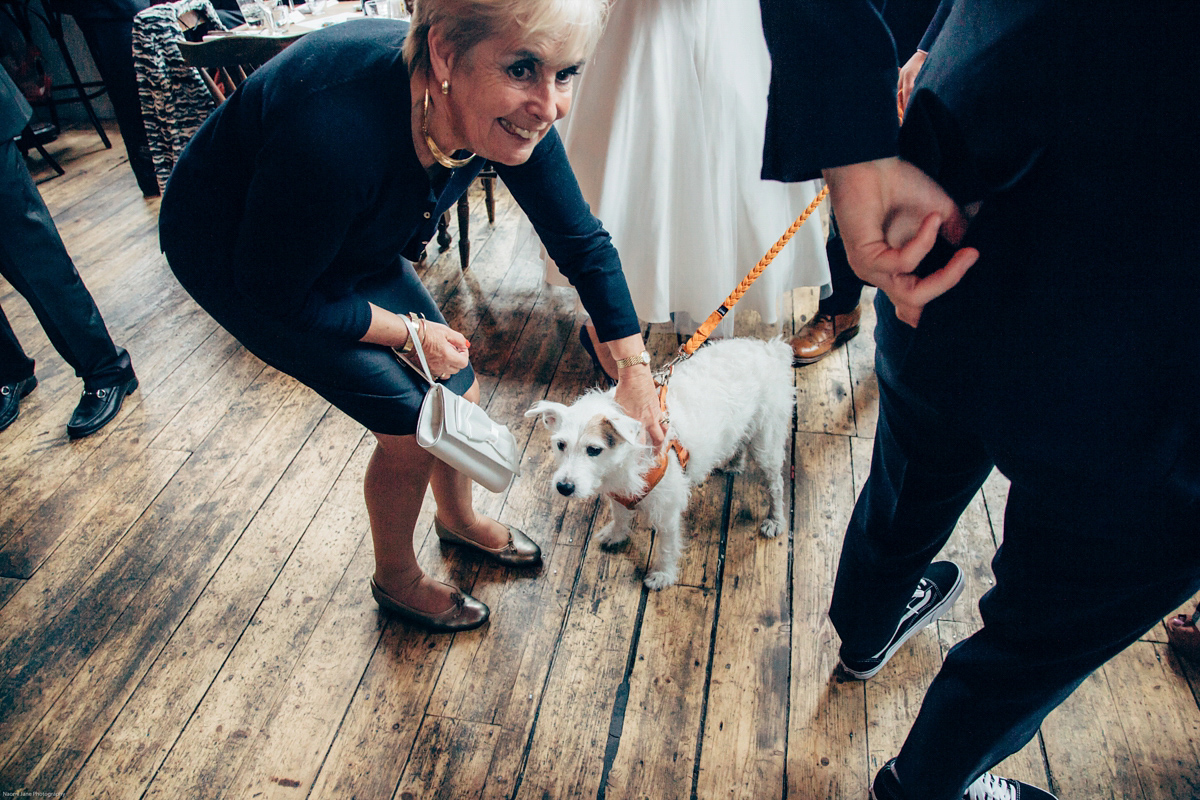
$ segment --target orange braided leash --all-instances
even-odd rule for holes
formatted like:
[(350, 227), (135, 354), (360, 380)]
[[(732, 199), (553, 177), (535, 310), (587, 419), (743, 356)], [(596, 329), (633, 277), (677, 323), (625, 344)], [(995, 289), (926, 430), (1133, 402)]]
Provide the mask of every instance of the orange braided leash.
[(706, 320), (695, 333), (680, 349), (681, 357), (689, 357), (702, 345), (728, 312), (739, 300), (816, 209), (829, 192), (826, 185), (804, 211), (793, 223), (728, 297)]

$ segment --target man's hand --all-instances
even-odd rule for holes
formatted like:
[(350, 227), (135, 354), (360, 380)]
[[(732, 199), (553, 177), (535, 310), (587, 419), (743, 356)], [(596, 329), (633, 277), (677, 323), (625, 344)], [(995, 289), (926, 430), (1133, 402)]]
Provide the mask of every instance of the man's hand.
[(959, 243), (966, 232), (966, 219), (958, 207), (939, 185), (918, 168), (898, 158), (893, 157), (825, 170), (837, 223), (851, 267), (859, 277), (884, 291), (896, 307), (897, 317), (916, 328), (925, 304), (954, 287), (978, 257), (978, 251), (972, 248), (959, 249), (945, 266), (925, 277), (919, 277), (913, 273), (933, 247), (940, 233), (953, 244)]
[(900, 68), (897, 92), (897, 104), (899, 116), (902, 120), (914, 87), (916, 78), (924, 64), (927, 53), (919, 50)]

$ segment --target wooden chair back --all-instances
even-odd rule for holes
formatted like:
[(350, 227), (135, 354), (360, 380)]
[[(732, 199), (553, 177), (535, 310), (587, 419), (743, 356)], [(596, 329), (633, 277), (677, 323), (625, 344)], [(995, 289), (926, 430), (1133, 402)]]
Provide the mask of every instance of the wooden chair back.
[(199, 42), (181, 41), (177, 43), (181, 57), (186, 64), (197, 69), (217, 104), (223, 103), (229, 93), (242, 84), (250, 73), (295, 41), (299, 37), (250, 35), (232, 34), (217, 35)]

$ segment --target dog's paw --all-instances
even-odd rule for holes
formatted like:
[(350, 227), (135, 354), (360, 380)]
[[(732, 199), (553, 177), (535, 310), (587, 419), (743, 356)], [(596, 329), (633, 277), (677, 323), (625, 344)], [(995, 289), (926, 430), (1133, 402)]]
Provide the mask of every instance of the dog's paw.
[(730, 460), (721, 467), (721, 471), (728, 474), (740, 475), (746, 470), (746, 450), (740, 449)]
[(605, 549), (614, 549), (625, 543), (629, 537), (629, 533), (628, 529), (616, 530), (614, 525), (610, 523), (601, 530), (595, 537), (598, 544)]
[(760, 534), (767, 538), (774, 538), (784, 531), (784, 527), (782, 523), (772, 518), (768, 518), (761, 523), (759, 530)]
[(643, 583), (651, 590), (660, 590), (676, 583), (678, 577), (676, 572), (655, 571), (648, 574)]

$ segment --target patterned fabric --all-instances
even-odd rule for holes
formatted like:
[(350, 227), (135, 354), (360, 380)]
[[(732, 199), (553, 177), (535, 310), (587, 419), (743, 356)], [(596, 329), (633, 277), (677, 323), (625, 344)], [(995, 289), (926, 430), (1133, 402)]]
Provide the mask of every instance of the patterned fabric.
[(137, 14), (133, 23), (133, 55), (144, 122), (158, 183), (163, 191), (180, 153), (195, 132), (214, 109), (215, 103), (196, 69), (185, 65), (175, 43), (184, 39), (179, 17), (192, 10), (205, 17), (221, 29), (225, 28), (209, 0), (180, 0), (151, 7)]

